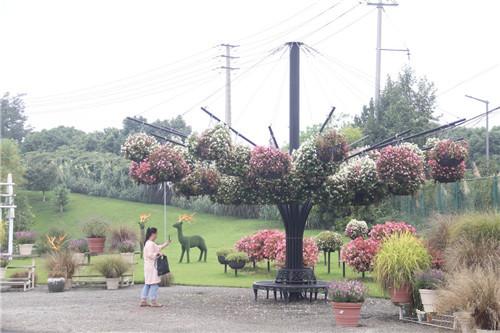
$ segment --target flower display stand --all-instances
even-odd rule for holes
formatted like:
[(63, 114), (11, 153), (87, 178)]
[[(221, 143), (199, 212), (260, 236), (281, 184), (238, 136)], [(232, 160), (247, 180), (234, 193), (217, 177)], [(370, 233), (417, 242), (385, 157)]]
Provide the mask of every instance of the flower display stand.
[(411, 316), (409, 304), (403, 303), (394, 303), (398, 307), (399, 313), (399, 320), (411, 322), (418, 324), (435, 327), (442, 329), (456, 330), (458, 327), (458, 323), (455, 317), (451, 314), (443, 314), (439, 315), (435, 313), (426, 313), (422, 311), (418, 311), (416, 317)]

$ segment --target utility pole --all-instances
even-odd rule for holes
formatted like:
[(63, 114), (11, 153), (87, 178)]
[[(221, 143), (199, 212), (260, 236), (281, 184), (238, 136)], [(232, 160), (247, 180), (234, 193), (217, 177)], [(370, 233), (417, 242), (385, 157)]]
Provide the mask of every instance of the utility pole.
[(286, 44), (290, 47), (290, 94), (289, 98), (290, 104), (289, 116), (290, 116), (289, 134), (290, 146), (289, 151), (291, 156), (293, 150), (299, 149), (300, 123), (300, 46), (303, 44), (299, 42), (290, 42)]
[(382, 27), (382, 14), (383, 6), (399, 6), (394, 0), (390, 3), (383, 3), (381, 0), (377, 3), (367, 3), (367, 5), (377, 6), (378, 11), (377, 30), (376, 55), (376, 62), (375, 85), (375, 94), (374, 98), (375, 108), (375, 116), (378, 121), (379, 117), (379, 105), (378, 107), (380, 96), (381, 69), (381, 55), (382, 47), (381, 49)]
[(225, 119), (225, 123), (229, 126), (231, 126), (231, 71), (240, 68), (235, 68), (231, 67), (231, 59), (239, 58), (231, 56), (230, 51), (232, 47), (237, 47), (237, 45), (221, 44), (221, 46), (226, 48), (226, 54), (220, 56), (226, 58), (226, 65), (219, 68), (225, 69), (226, 73), (226, 96)]
[(464, 96), (481, 102), (482, 102), (486, 104), (486, 114), (485, 112), (486, 118), (486, 160), (489, 161), (489, 126), (488, 121), (489, 105), (489, 101), (480, 99), (478, 98), (467, 95)]

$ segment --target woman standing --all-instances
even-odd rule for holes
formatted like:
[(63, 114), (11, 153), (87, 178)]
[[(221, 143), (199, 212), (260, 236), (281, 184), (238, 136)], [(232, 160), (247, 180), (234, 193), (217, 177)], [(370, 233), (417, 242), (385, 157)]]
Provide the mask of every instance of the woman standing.
[[(161, 279), (158, 274), (157, 268), (155, 266), (156, 258), (162, 254), (161, 250), (170, 244), (171, 240), (169, 240), (165, 243), (161, 245), (158, 245), (154, 242), (157, 237), (157, 229), (153, 227), (147, 228), (144, 247), (144, 271), (145, 283), (142, 292), (140, 306), (145, 307), (149, 306), (154, 307), (162, 307), (163, 305), (158, 303), (156, 299)], [(151, 305), (147, 303), (147, 297), (150, 292)]]

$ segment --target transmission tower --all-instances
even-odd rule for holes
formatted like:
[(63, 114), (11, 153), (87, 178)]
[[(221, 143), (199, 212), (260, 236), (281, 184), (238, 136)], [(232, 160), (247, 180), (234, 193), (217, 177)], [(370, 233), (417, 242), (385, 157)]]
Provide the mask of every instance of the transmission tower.
[(220, 56), (226, 59), (226, 65), (218, 68), (225, 69), (226, 75), (226, 95), (225, 118), (225, 123), (229, 126), (231, 126), (231, 71), (239, 69), (237, 68), (231, 67), (231, 59), (240, 58), (232, 56), (230, 52), (232, 48), (237, 47), (237, 45), (223, 44), (218, 45), (226, 48), (226, 54)]

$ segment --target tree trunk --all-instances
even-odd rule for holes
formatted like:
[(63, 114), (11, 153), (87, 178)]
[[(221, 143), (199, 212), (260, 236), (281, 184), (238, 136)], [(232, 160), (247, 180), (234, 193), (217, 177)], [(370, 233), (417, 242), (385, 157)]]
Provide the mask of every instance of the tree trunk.
[(42, 191), (43, 200), (41, 201), (46, 202), (46, 200), (45, 191)]
[(58, 205), (60, 206), (60, 212), (62, 215), (63, 211), (63, 205), (62, 204)]

